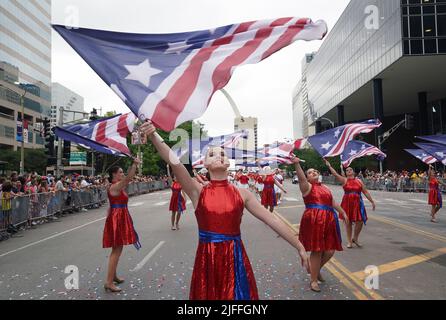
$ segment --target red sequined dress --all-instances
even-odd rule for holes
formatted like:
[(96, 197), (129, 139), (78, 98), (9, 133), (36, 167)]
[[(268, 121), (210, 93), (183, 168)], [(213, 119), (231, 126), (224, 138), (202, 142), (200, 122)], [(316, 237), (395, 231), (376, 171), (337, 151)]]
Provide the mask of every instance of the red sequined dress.
[(203, 187), (195, 212), (199, 229), (199, 242), (196, 255), (190, 290), (190, 300), (258, 300), (258, 294), (255, 280), (251, 265), (240, 237), (240, 228), (244, 207), (244, 202), (237, 188), (226, 181), (214, 181)]
[[(357, 179), (347, 179), (347, 181), (343, 188), (345, 193), (342, 200), (341, 205), (350, 221), (351, 222), (356, 222), (360, 221), (365, 222), (367, 221), (367, 215), (364, 204), (362, 196), (362, 183)], [(342, 215), (339, 219), (343, 219)]]
[(103, 248), (109, 248), (133, 244), (138, 250), (141, 246), (137, 234), (134, 228), (133, 221), (128, 210), (128, 195), (123, 189), (118, 196), (112, 196), (109, 189), (108, 191), (108, 195), (110, 206), (107, 218), (105, 223), (103, 235)]
[(172, 190), (172, 194), (169, 207), (169, 211), (183, 213), (186, 209), (186, 204), (185, 200), (182, 195), (181, 190), (182, 192), (182, 187), (180, 183), (176, 181), (174, 181), (171, 188)]
[(277, 206), (277, 201), (276, 194), (274, 189), (275, 181), (274, 174), (272, 174), (266, 176), (263, 181), (263, 190), (261, 196), (261, 204), (264, 206), (268, 206), (273, 207)]
[(437, 179), (432, 177), (429, 181), (429, 187), (428, 204), (431, 205), (442, 207), (442, 195), (439, 187), (439, 183)]
[(300, 241), (308, 252), (318, 252), (334, 250), (342, 252), (341, 237), (337, 214), (332, 207), (333, 199), (331, 191), (325, 186), (320, 183), (312, 183), (312, 188), (310, 193), (303, 198), (306, 208), (302, 217), (300, 225), (299, 239)]

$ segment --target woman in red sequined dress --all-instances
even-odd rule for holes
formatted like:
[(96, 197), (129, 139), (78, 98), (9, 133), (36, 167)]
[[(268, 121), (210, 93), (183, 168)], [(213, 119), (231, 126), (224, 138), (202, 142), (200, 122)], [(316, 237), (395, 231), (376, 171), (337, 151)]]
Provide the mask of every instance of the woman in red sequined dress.
[(240, 226), (244, 209), (268, 225), (284, 239), (297, 249), (302, 265), (308, 268), (308, 259), (304, 248), (292, 230), (276, 216), (269, 213), (257, 200), (249, 190), (238, 188), (228, 182), (228, 170), (230, 163), (223, 148), (215, 147), (208, 148), (204, 163), (210, 174), (210, 183), (204, 186), (191, 177), (186, 169), (170, 149), (159, 136), (151, 122), (147, 121), (140, 128), (148, 137), (164, 161), (168, 162), (184, 190), (191, 200), (194, 207), (199, 230), (199, 241), (195, 261), (190, 289), (190, 300), (255, 300), (259, 298), (253, 272), (240, 235)]
[(120, 284), (125, 281), (117, 276), (117, 267), (124, 245), (133, 245), (138, 249), (141, 247), (139, 241), (138, 236), (134, 228), (132, 219), (128, 210), (128, 196), (125, 190), (128, 185), (132, 180), (135, 175), (137, 167), (140, 162), (139, 159), (135, 159), (126, 177), (121, 167), (112, 167), (109, 171), (109, 181), (111, 184), (107, 191), (110, 204), (109, 212), (105, 223), (103, 235), (103, 248), (112, 248), (109, 260), (107, 278), (104, 287), (106, 291), (115, 292), (121, 292), (120, 288), (116, 287), (114, 283)]
[(182, 187), (175, 177), (175, 175), (171, 175), (169, 165), (167, 165), (167, 171), (171, 186), (172, 194), (169, 207), (169, 211), (172, 213), (171, 218), (171, 230), (179, 230), (179, 223), (181, 216), (186, 210), (186, 204), (184, 192), (182, 191)]
[(276, 186), (285, 193), (288, 192), (283, 188), (282, 184), (275, 179), (275, 172), (272, 171), (270, 167), (266, 166), (263, 170), (263, 176), (264, 174), (263, 182), (263, 188), (261, 196), (261, 204), (267, 209), (271, 212), (273, 212), (278, 203), (277, 195), (274, 187)]
[(338, 216), (336, 210), (343, 216), (346, 222), (348, 222), (348, 218), (344, 210), (334, 200), (330, 190), (319, 182), (319, 172), (314, 169), (308, 169), (305, 174), (300, 165), (300, 159), (293, 157), (296, 173), (298, 177), (300, 187), (306, 208), (301, 219), (299, 235), (299, 239), (305, 248), (307, 252), (311, 252), (310, 258), (311, 280), (310, 289), (316, 292), (320, 292), (319, 282), (325, 281), (321, 275), (321, 269), (333, 256), (336, 251), (342, 251), (341, 238), (341, 231), (339, 225)]
[(429, 169), (428, 173), (429, 179), (429, 187), (428, 204), (431, 205), (431, 222), (437, 223), (436, 215), (438, 212), (442, 207), (442, 196), (440, 188), (440, 183), (436, 177), (436, 173), (432, 165), (429, 165)]
[[(347, 248), (352, 248), (353, 242), (357, 247), (362, 247), (359, 241), (359, 235), (367, 221), (367, 215), (362, 196), (362, 192), (372, 205), (372, 210), (374, 211), (376, 207), (372, 198), (362, 181), (356, 178), (354, 170), (350, 167), (345, 170), (346, 177), (337, 173), (337, 172), (326, 159), (325, 162), (331, 172), (342, 186), (345, 192), (341, 203), (341, 206), (347, 214), (349, 221), (346, 225), (346, 228), (348, 240)], [(354, 233), (352, 238), (353, 224), (355, 224)], [(342, 163), (341, 165), (341, 171), (342, 169)]]

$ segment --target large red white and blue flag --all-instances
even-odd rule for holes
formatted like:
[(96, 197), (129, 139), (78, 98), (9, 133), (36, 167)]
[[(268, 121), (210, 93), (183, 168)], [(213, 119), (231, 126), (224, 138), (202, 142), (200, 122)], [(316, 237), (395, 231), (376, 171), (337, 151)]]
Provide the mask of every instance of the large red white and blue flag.
[(437, 162), (438, 162), (438, 160), (432, 156), (421, 149), (403, 149), (407, 152), (413, 156), (420, 160), (426, 164), (433, 164)]
[(342, 154), (346, 148), (347, 144), (360, 134), (364, 133), (368, 133), (381, 126), (381, 122), (375, 118), (361, 123), (354, 123), (341, 126), (310, 137), (309, 136), (308, 141), (319, 154), (323, 157), (334, 157)]
[(356, 140), (351, 140), (347, 145), (344, 151), (340, 156), (341, 163), (345, 168), (349, 166), (354, 160), (367, 156), (376, 155), (380, 161), (386, 158), (386, 154), (384, 153), (378, 148), (365, 142)]
[(71, 141), (80, 145), (94, 150), (103, 153), (121, 156), (131, 156), (131, 153), (127, 145), (127, 135), (133, 131), (136, 119), (136, 118), (131, 112), (123, 115), (119, 114), (108, 118), (61, 127), (56, 127), (54, 131), (57, 136), (65, 140)]
[(423, 150), (430, 155), (443, 164), (446, 165), (446, 145), (439, 144), (433, 143), (417, 143), (419, 142), (413, 144), (417, 146), (417, 147)]
[(59, 25), (52, 26), (93, 69), (141, 120), (151, 119), (155, 126), (166, 131), (171, 131), (184, 122), (198, 118), (205, 112), (213, 94), (227, 84), (237, 66), (257, 63), (297, 40), (321, 40), (327, 32), (327, 24), (323, 21), (313, 21), (307, 18), (288, 17), (271, 20), (261, 20), (229, 25), (208, 30), (167, 34), (137, 34), (114, 32), (81, 28), (70, 28)]

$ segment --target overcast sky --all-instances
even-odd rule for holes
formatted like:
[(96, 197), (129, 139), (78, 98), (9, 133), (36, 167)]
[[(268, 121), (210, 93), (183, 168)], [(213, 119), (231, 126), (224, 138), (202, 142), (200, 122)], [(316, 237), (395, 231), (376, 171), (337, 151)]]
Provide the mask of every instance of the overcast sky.
[[(115, 31), (141, 33), (166, 33), (190, 31), (206, 29), (247, 21), (285, 17), (309, 17), (315, 21), (321, 19), (326, 21), (330, 31), (350, 0), (185, 0), (52, 0), (52, 18), (54, 24), (78, 25), (82, 27)], [(259, 121), (259, 144), (293, 137), (292, 110), (292, 91), (300, 78), (301, 62), (305, 53), (316, 51), (323, 41), (304, 42), (302, 41), (285, 48), (258, 64), (239, 67), (234, 73), (226, 89), (235, 100), (243, 116), (257, 117)], [(103, 113), (108, 111), (129, 112), (128, 108), (60, 36), (53, 31), (52, 58), (52, 72), (53, 82), (58, 82), (84, 97), (86, 110), (103, 107)], [(204, 116), (198, 120), (203, 123), (211, 136), (233, 132), (233, 122), (234, 116), (230, 105), (221, 93), (216, 92)]]

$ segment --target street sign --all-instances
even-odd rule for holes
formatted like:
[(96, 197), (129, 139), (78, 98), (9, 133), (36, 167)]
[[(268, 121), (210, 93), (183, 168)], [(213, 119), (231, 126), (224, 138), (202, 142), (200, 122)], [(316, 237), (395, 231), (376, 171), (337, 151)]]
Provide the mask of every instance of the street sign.
[(86, 165), (87, 163), (87, 153), (85, 152), (71, 152), (70, 155), (70, 162), (69, 160), (70, 165)]

